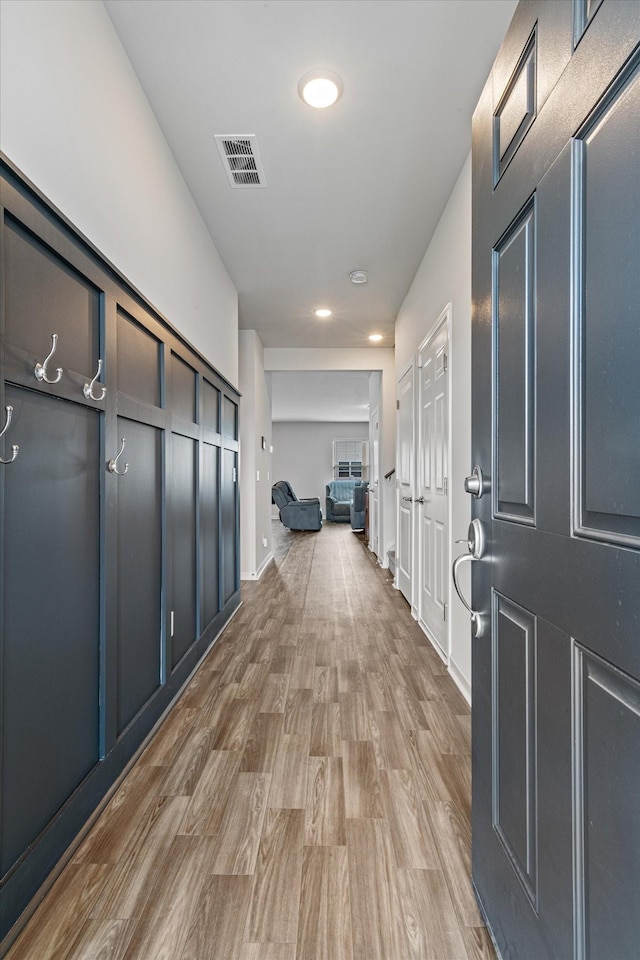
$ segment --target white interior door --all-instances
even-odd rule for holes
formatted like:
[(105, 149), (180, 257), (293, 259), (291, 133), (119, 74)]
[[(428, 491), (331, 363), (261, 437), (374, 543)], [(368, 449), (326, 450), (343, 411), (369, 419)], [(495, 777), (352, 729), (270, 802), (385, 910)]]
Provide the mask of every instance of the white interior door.
[(397, 459), (398, 505), (397, 542), (396, 548), (397, 586), (411, 605), (412, 603), (412, 537), (413, 505), (412, 500), (414, 464), (414, 372), (412, 364), (400, 379), (398, 387), (398, 455)]
[(378, 408), (374, 408), (371, 415), (370, 473), (369, 492), (369, 529), (368, 533), (370, 549), (378, 556), (379, 534), (379, 417)]
[(449, 653), (446, 618), (447, 612), (449, 567), (448, 484), (447, 480), (449, 439), (448, 345), (449, 327), (447, 312), (442, 323), (420, 349), (418, 364), (419, 389), (417, 494), (415, 501), (420, 577), (419, 581), (418, 614), (421, 625), (447, 658)]

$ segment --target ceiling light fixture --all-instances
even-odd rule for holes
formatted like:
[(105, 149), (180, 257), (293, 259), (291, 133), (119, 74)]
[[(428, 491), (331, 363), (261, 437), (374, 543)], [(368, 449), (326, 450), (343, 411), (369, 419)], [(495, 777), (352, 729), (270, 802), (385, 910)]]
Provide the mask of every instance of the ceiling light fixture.
[(316, 70), (303, 75), (298, 84), (298, 93), (302, 100), (312, 107), (321, 109), (331, 106), (341, 97), (343, 90), (342, 80), (337, 74), (324, 70)]
[(368, 339), (373, 342), (378, 342), (382, 340), (383, 338), (384, 337), (380, 334), (371, 334)]
[(353, 270), (349, 275), (351, 282), (355, 284), (366, 283), (368, 280), (368, 272), (364, 270)]
[(319, 318), (329, 318), (332, 314), (332, 310), (325, 308), (322, 308), (315, 310), (315, 316)]

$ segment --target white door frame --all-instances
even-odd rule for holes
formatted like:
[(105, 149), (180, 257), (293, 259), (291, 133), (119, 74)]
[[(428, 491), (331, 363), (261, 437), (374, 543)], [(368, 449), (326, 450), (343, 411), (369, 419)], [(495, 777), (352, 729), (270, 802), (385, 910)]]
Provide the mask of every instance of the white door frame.
[(400, 384), (409, 372), (412, 376), (411, 433), (411, 440), (409, 458), (409, 476), (407, 493), (412, 498), (415, 486), (415, 461), (416, 439), (415, 435), (416, 423), (415, 409), (416, 401), (415, 378), (416, 360), (414, 356), (400, 373), (397, 382), (397, 400), (396, 465), (396, 568), (394, 582), (394, 587), (402, 591), (410, 605), (413, 617), (415, 617), (415, 540), (413, 503), (409, 508), (410, 512), (409, 533), (411, 540), (409, 551), (411, 569), (407, 572), (409, 582), (408, 595), (403, 591), (400, 582), (401, 572), (401, 513), (403, 492), (401, 488), (402, 453), (401, 446), (400, 411)]
[[(423, 576), (420, 522), (419, 511), (414, 511), (414, 569), (418, 574), (418, 583), (414, 593), (416, 600), (415, 616), (421, 628), (443, 660), (448, 665), (450, 660), (451, 642), (451, 573), (450, 538), (453, 525), (451, 485), (452, 469), (452, 418), (453, 414), (452, 367), (452, 305), (450, 301), (440, 313), (435, 323), (419, 346), (416, 356), (417, 367), (420, 354), (443, 328), (447, 328), (447, 460), (446, 464), (447, 490), (447, 534), (445, 540), (445, 559), (446, 583), (445, 596), (447, 614), (445, 622), (446, 647), (443, 651), (438, 643), (434, 643), (424, 626), (422, 620), (420, 584)], [(418, 438), (415, 449), (416, 458), (415, 475), (417, 479), (422, 433), (420, 428), (421, 414), (421, 391), (420, 386), (416, 392), (416, 423), (413, 436)]]

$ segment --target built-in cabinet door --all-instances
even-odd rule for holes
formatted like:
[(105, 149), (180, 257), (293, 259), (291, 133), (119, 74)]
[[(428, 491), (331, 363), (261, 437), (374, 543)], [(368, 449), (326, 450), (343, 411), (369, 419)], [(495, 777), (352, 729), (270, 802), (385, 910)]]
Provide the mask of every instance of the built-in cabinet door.
[(99, 760), (100, 519), (99, 512), (102, 465), (100, 451), (101, 413), (84, 405), (71, 403), (7, 384), (4, 403), (13, 407), (13, 417), (3, 459), (9, 459), (10, 443), (20, 446), (15, 462), (0, 466), (4, 497), (1, 537), (3, 593), (2, 640), (2, 785), (1, 872), (4, 876)]
[(173, 433), (171, 439), (172, 448), (171, 463), (171, 517), (172, 539), (171, 559), (172, 571), (171, 630), (171, 668), (175, 667), (197, 637), (197, 490), (196, 486), (197, 456), (197, 443), (192, 438)]
[(113, 474), (112, 481), (117, 487), (117, 734), (121, 733), (150, 698), (161, 682), (162, 614), (162, 564), (163, 542), (162, 530), (163, 444), (162, 432), (155, 427), (118, 416), (118, 437), (126, 439), (126, 445), (117, 467), (121, 475)]
[(239, 579), (238, 570), (237, 509), (237, 452), (223, 448), (222, 453), (221, 516), (222, 556), (223, 571), (222, 575), (223, 605), (229, 600), (238, 588)]
[(202, 461), (200, 483), (200, 522), (199, 526), (202, 559), (201, 592), (202, 627), (203, 632), (219, 611), (219, 568), (219, 486), (220, 450), (218, 446), (204, 442), (201, 446), (202, 454)]
[(239, 587), (239, 536), (238, 513), (238, 406), (230, 397), (223, 395), (221, 409), (221, 430), (224, 447), (222, 452), (221, 499), (222, 574), (222, 605), (226, 604)]
[(219, 555), (220, 531), (220, 478), (221, 462), (219, 442), (221, 399), (220, 391), (206, 379), (201, 380), (201, 398), (203, 438), (201, 445), (201, 466), (199, 490), (200, 518), (199, 524), (201, 559), (201, 622), (203, 632), (217, 614), (221, 606), (220, 599), (220, 575), (221, 565)]

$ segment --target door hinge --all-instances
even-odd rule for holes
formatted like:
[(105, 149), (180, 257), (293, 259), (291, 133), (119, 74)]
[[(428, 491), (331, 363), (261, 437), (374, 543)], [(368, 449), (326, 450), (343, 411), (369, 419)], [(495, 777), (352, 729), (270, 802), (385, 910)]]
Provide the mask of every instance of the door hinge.
[(447, 603), (445, 602), (443, 606), (443, 620), (446, 621), (447, 619)]
[(448, 371), (448, 356), (446, 352), (443, 355), (443, 365), (444, 371)]
[(443, 492), (446, 497), (448, 494), (448, 478), (444, 476), (443, 483)]
[(233, 483), (237, 482), (237, 468), (235, 467), (233, 467), (232, 480)]
[(423, 366), (423, 358), (422, 354), (419, 354), (418, 357), (418, 368), (422, 368)]
[(400, 408), (400, 402), (398, 399), (396, 402), (396, 409), (399, 410)]

